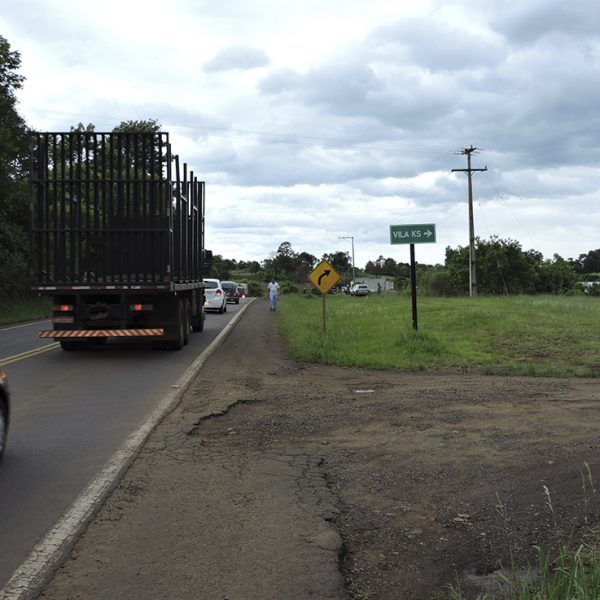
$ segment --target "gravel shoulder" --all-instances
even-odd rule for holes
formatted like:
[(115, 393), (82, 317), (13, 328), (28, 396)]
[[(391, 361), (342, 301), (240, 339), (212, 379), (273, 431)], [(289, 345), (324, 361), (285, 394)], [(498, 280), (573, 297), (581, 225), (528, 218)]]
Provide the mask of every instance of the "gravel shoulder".
[[(571, 535), (577, 540), (588, 532), (585, 521), (598, 523), (600, 502), (582, 489), (581, 465), (588, 463), (593, 474), (600, 472), (599, 380), (492, 377), (460, 373), (380, 371), (300, 364), (287, 356), (277, 335), (274, 318), (265, 301), (255, 301), (188, 390), (179, 405), (154, 432), (128, 472), (77, 543), (70, 557), (42, 593), (42, 598), (185, 598), (241, 600), (265, 599), (422, 599), (443, 597), (445, 584), (459, 582), (464, 591), (475, 593), (489, 583), (489, 576), (511, 549), (522, 557), (534, 543), (552, 544)], [(543, 486), (550, 490), (552, 510)]]

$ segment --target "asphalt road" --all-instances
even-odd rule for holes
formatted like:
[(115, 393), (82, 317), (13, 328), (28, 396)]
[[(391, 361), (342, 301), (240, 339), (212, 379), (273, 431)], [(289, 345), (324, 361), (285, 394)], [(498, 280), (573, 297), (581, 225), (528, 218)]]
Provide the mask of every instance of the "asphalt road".
[(114, 342), (93, 351), (64, 352), (55, 344), (37, 337), (37, 330), (50, 328), (48, 322), (0, 328), (0, 365), (8, 374), (11, 391), (12, 411), (8, 445), (0, 472), (0, 590), (37, 543), (56, 522), (111, 455), (145, 419), (182, 373), (210, 343), (243, 305), (229, 305), (225, 315), (208, 314), (203, 332), (193, 334), (189, 345), (178, 351), (159, 350), (127, 341)]

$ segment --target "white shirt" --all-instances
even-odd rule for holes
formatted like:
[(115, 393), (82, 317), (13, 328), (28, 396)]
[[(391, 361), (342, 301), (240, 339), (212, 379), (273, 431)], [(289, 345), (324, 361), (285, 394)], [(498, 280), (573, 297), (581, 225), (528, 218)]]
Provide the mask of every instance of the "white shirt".
[(268, 290), (270, 295), (276, 295), (278, 294), (279, 284), (276, 282), (270, 282), (268, 285)]

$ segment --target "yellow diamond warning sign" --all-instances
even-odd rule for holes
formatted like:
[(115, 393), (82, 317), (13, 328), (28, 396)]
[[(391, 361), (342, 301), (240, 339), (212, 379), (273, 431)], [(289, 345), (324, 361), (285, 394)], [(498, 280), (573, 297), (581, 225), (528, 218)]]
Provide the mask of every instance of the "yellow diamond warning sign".
[(317, 289), (323, 294), (327, 294), (332, 287), (337, 284), (341, 277), (337, 272), (327, 261), (323, 260), (317, 266), (309, 276), (310, 280)]

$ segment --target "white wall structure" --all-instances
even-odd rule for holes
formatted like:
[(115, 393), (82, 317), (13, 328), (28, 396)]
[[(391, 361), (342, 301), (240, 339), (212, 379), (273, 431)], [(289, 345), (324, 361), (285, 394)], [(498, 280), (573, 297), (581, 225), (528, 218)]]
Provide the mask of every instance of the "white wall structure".
[[(392, 291), (395, 289), (394, 284), (394, 280), (389, 278), (381, 277), (357, 277), (357, 280), (353, 283), (366, 283), (368, 286), (371, 293), (376, 293), (379, 291), (383, 292)], [(378, 286), (379, 283), (380, 289)]]

